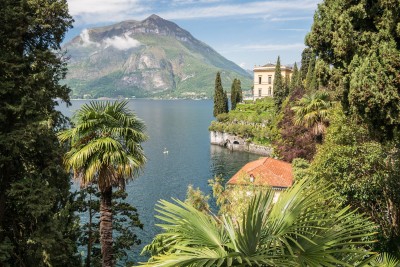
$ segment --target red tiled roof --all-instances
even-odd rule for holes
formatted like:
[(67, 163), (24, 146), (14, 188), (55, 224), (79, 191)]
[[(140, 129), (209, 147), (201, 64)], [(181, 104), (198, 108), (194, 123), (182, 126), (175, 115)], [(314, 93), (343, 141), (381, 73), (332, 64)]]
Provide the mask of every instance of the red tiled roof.
[(258, 185), (267, 185), (273, 187), (290, 187), (293, 183), (293, 175), (292, 168), (291, 164), (283, 161), (271, 158), (265, 157), (252, 162), (248, 163), (231, 178), (228, 182), (229, 185), (240, 184), (250, 184), (250, 178), (251, 174), (254, 178), (253, 184)]

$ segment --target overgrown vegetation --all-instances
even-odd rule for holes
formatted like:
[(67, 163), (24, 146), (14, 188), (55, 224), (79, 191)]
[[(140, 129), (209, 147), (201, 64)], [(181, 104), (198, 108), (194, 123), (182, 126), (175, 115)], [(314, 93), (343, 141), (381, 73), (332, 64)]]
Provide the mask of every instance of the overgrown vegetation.
[[(274, 190), (266, 188), (264, 192), (260, 193), (248, 188), (241, 188), (245, 201), (243, 212), (239, 218), (227, 212), (219, 216), (196, 209), (190, 204), (177, 200), (170, 202), (162, 200), (157, 204), (158, 218), (162, 221), (159, 225), (163, 231), (154, 238), (153, 242), (144, 248), (144, 252), (150, 253), (152, 257), (144, 266), (258, 266), (329, 266), (333, 265), (350, 266), (375, 266), (366, 264), (374, 258), (369, 244), (373, 242), (374, 226), (367, 218), (350, 210), (350, 207), (342, 207), (337, 200), (335, 191), (324, 182), (310, 179), (301, 179), (293, 187), (282, 193), (274, 203)], [(240, 200), (236, 199), (230, 205), (234, 207)], [(231, 195), (229, 201), (234, 200)]]
[[(102, 260), (99, 230), (100, 222), (100, 195), (96, 183), (91, 185), (78, 191), (73, 205), (75, 209), (81, 217), (81, 232), (78, 241), (78, 245), (85, 251), (84, 258), (84, 266), (89, 267), (97, 267), (102, 266), (101, 262)], [(143, 229), (143, 225), (140, 221), (136, 208), (125, 201), (127, 193), (121, 190), (113, 192), (112, 200), (113, 226), (114, 237), (113, 249), (115, 261), (119, 263), (130, 264), (134, 264), (129, 259), (129, 254), (135, 246), (140, 244), (141, 240), (137, 237), (136, 232), (137, 228)]]
[(228, 113), (219, 114), (216, 121), (212, 121), (209, 130), (212, 131), (225, 132), (234, 134), (254, 143), (267, 145), (270, 144), (273, 139), (272, 132), (273, 134), (272, 127), (275, 116), (275, 110), (272, 98), (264, 98), (254, 102), (250, 101), (246, 103), (240, 103), (236, 105), (236, 109), (232, 110)]
[(79, 266), (79, 257), (76, 246), (77, 230), (77, 220), (71, 208), (70, 180), (68, 173), (62, 168), (62, 157), (64, 150), (59, 146), (55, 132), (64, 126), (66, 120), (55, 108), (58, 103), (55, 98), (69, 103), (68, 88), (58, 83), (66, 75), (66, 65), (60, 46), (66, 32), (72, 25), (73, 19), (68, 13), (68, 8), (65, 0), (24, 1), (20, 0), (1, 0), (0, 5), (0, 266)]

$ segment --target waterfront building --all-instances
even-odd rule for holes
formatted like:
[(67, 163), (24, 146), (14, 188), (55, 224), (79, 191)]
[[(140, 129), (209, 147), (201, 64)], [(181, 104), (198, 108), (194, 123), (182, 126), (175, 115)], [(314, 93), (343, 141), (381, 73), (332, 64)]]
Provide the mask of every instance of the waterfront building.
[(239, 185), (246, 186), (259, 186), (270, 187), (274, 192), (274, 201), (276, 201), (282, 191), (289, 187), (293, 185), (293, 174), (292, 165), (286, 162), (268, 157), (263, 157), (259, 159), (248, 163), (239, 170), (227, 183), (227, 187)]
[[(253, 100), (265, 97), (273, 97), (274, 89), (273, 87), (275, 74), (275, 69), (276, 65), (271, 63), (261, 66), (254, 66), (253, 73), (254, 71), (253, 92)], [(292, 68), (281, 64), (281, 69), (282, 79), (285, 83), (285, 79), (290, 80), (293, 71)]]

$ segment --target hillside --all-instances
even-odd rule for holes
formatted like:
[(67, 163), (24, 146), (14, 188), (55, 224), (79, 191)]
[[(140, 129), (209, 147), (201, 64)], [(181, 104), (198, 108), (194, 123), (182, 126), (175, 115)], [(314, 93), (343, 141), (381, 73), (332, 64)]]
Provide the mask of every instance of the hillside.
[(78, 98), (85, 97), (95, 98), (102, 97), (188, 97), (192, 98), (205, 97), (211, 97), (213, 93), (215, 76), (217, 71), (221, 71), (224, 88), (229, 91), (233, 78), (239, 78), (242, 82), (242, 88), (250, 89), (252, 83), (251, 76), (244, 70), (234, 63), (224, 58), (208, 45), (194, 38), (191, 34), (174, 23), (153, 15), (142, 21), (125, 21), (114, 25), (86, 30), (63, 47), (69, 56), (68, 71), (66, 82), (72, 90), (72, 97)]

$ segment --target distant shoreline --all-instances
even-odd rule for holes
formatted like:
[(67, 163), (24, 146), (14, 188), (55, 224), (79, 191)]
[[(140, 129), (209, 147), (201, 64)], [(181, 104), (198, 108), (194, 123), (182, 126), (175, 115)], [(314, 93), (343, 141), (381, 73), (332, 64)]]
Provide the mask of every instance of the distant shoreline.
[(167, 100), (171, 101), (178, 100), (193, 100), (197, 101), (202, 100), (209, 100), (213, 98), (152, 98), (144, 97), (142, 98), (90, 98), (84, 99), (86, 98), (72, 98), (69, 100), (78, 101), (93, 101), (91, 100), (100, 101), (107, 101), (126, 100)]

